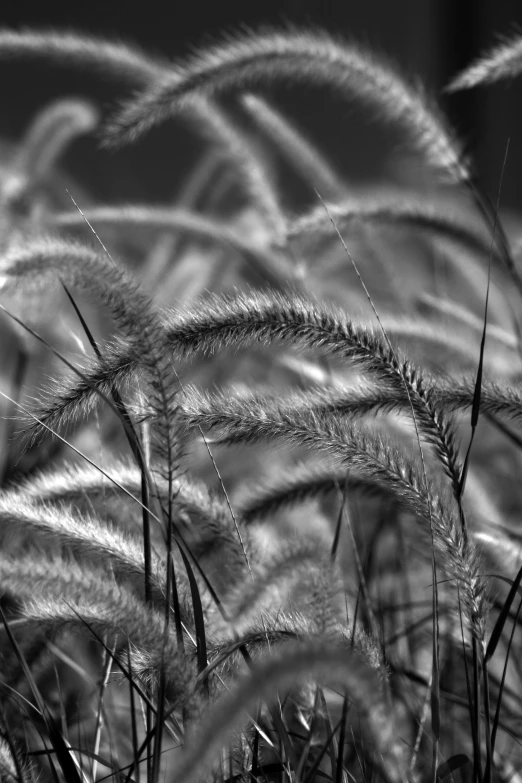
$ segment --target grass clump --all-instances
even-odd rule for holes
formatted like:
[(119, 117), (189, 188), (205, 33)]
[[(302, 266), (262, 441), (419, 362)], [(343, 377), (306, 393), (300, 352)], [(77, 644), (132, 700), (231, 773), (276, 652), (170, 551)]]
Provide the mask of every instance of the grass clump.
[[(39, 113), (2, 168), (0, 271), (3, 337), (0, 562), (0, 780), (11, 781), (313, 781), (516, 781), (520, 775), (520, 507), (520, 339), (518, 258), (474, 171), (432, 98), (376, 55), (319, 31), (277, 30), (233, 36), (179, 64), (162, 61), (128, 45), (69, 33), (0, 31), (0, 58), (28, 57), (107, 74), (121, 87), (121, 103), (110, 112), (79, 98), (57, 101)], [(101, 204), (86, 194), (84, 205), (68, 198), (58, 160), (79, 135), (98, 133), (105, 145), (134, 141), (154, 125), (179, 116), (201, 137), (206, 150), (175, 204)], [(377, 185), (362, 194), (346, 180), (342, 162), (330, 159), (269, 92), (279, 81), (332, 91), (332, 101), (358, 101), (399, 132), (433, 182), (429, 191)], [(501, 45), (451, 82), (453, 91), (520, 74), (520, 40)], [(298, 209), (279, 181), (278, 164), (296, 171), (310, 204)]]

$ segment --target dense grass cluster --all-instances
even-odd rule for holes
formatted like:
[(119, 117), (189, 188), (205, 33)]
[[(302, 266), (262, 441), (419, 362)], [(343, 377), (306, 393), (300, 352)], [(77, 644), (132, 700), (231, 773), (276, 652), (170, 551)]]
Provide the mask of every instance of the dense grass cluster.
[[(121, 101), (111, 111), (82, 99), (62, 99), (40, 111), (17, 145), (7, 145), (0, 178), (2, 333), (0, 492), (0, 781), (220, 781), (501, 782), (522, 780), (521, 488), (521, 254), (432, 98), (372, 53), (318, 31), (285, 30), (238, 34), (177, 64), (152, 58), (133, 46), (66, 33), (0, 31), (0, 59), (29, 58), (108, 75), (121, 85)], [(108, 147), (136, 141), (152, 127), (176, 118), (205, 140), (201, 158), (173, 204), (99, 204), (87, 194), (76, 204), (59, 158), (81, 134), (96, 134)], [(423, 173), (418, 190), (388, 181), (361, 189), (346, 181), (344, 161), (333, 160), (278, 107), (277, 89), (282, 83), (325, 92), (345, 123), (344, 103), (355, 103), (403, 138), (403, 164)], [(522, 73), (522, 39), (505, 42), (456, 78), (449, 90), (470, 88)], [(295, 207), (278, 168), (294, 171), (305, 207)]]

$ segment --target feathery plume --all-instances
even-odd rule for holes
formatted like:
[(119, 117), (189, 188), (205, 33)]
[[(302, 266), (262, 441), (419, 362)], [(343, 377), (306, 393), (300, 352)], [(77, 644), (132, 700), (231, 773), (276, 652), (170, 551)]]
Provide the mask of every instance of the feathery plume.
[(95, 129), (98, 123), (98, 113), (95, 107), (89, 102), (76, 99), (63, 99), (52, 103), (38, 114), (18, 148), (11, 164), (12, 176), (24, 177), (32, 184), (37, 184), (46, 176), (64, 149), (78, 136), (89, 133)]
[[(141, 596), (144, 580), (143, 545), (139, 538), (128, 532), (123, 532), (93, 516), (82, 515), (59, 508), (29, 502), (21, 492), (10, 492), (0, 497), (0, 539), (11, 555), (36, 546), (41, 552), (48, 548), (54, 551), (58, 544), (65, 551), (72, 551), (81, 562), (88, 561), (102, 565), (113, 571), (116, 576), (128, 582)], [(164, 581), (165, 563), (154, 554), (151, 584), (154, 600), (164, 603), (165, 599)], [(185, 608), (185, 617), (189, 616)]]
[[(481, 335), (483, 328), (483, 318), (478, 316), (466, 307), (452, 299), (446, 296), (442, 297), (435, 296), (428, 293), (424, 293), (419, 299), (419, 304), (424, 308), (435, 311), (436, 315), (442, 315), (446, 319), (454, 320), (470, 328), (476, 335)], [(493, 340), (500, 345), (513, 350), (517, 348), (517, 339), (515, 335), (503, 328), (492, 323), (488, 323), (488, 340)]]
[(287, 240), (305, 239), (315, 243), (321, 238), (339, 238), (332, 230), (331, 217), (343, 235), (358, 226), (379, 227), (405, 231), (418, 230), (427, 237), (456, 243), (472, 254), (488, 257), (491, 251), (498, 258), (502, 258), (495, 246), (492, 251), (490, 234), (478, 224), (462, 210), (448, 208), (444, 203), (433, 200), (419, 200), (417, 195), (406, 195), (399, 193), (379, 197), (354, 200), (328, 206), (331, 218), (325, 211), (323, 206), (315, 208), (309, 213), (296, 219), (287, 229)]
[(342, 497), (347, 489), (349, 497), (351, 492), (382, 492), (381, 488), (366, 477), (360, 477), (345, 468), (321, 463), (300, 463), (287, 470), (282, 478), (269, 483), (263, 482), (256, 489), (241, 500), (236, 509), (238, 515), (246, 525), (256, 524), (277, 513), (290, 507), (323, 497), (332, 493), (337, 493)]
[[(57, 469), (39, 474), (19, 484), (15, 491), (6, 496), (5, 503), (12, 502), (14, 510), (28, 501), (33, 503), (34, 525), (42, 525), (42, 536), (47, 528), (45, 520), (51, 518), (50, 532), (63, 537), (64, 543), (77, 548), (85, 545), (85, 555), (89, 555), (89, 540), (95, 554), (99, 544), (101, 560), (114, 556), (122, 558), (124, 571), (126, 553), (130, 552), (134, 558), (127, 568), (143, 570), (143, 557), (137, 540), (94, 518), (92, 511), (114, 518), (128, 529), (131, 521), (142, 524), (136, 513), (141, 507), (132, 499), (140, 499), (142, 489), (142, 476), (139, 468), (129, 463), (115, 461), (110, 464), (110, 476), (116, 483), (111, 482), (93, 466), (65, 465)], [(213, 585), (221, 594), (244, 578), (245, 562), (228, 506), (216, 492), (211, 492), (204, 483), (183, 475), (172, 483), (170, 500), (168, 483), (158, 475), (153, 491), (165, 509), (171, 503), (173, 517), (192, 554)], [(158, 560), (154, 568), (156, 589), (164, 583), (165, 563)], [(249, 545), (248, 531), (242, 530), (243, 540)], [(3, 520), (1, 512), (2, 500), (0, 495), (0, 537)], [(83, 508), (92, 513), (77, 514)], [(70, 511), (62, 507), (66, 504), (72, 507)], [(58, 512), (48, 505), (58, 506)], [(222, 570), (226, 563), (226, 575)], [(111, 544), (113, 531), (115, 540)]]
[[(276, 338), (308, 348), (320, 348), (327, 354), (337, 354), (359, 366), (374, 379), (401, 391), (408, 388), (420, 429), (433, 447), (452, 483), (455, 495), (459, 496), (460, 467), (452, 423), (443, 411), (426, 392), (422, 373), (410, 362), (403, 360), (399, 353), (372, 332), (347, 320), (341, 312), (320, 307), (296, 295), (290, 298), (276, 293), (248, 297), (239, 295), (234, 299), (216, 298), (208, 301), (194, 318), (178, 321), (175, 338), (179, 346), (186, 353), (196, 350), (217, 351), (221, 346)], [(173, 342), (174, 330), (168, 330), (168, 342)]]
[(445, 90), (449, 92), (456, 92), (461, 90), (473, 88), (477, 86), (491, 84), (503, 79), (509, 79), (514, 78), (522, 74), (522, 36), (518, 33), (515, 37), (502, 39), (499, 44), (483, 54), (473, 63), (466, 68), (452, 80)]
[(475, 533), (475, 538), (481, 545), (485, 555), (491, 558), (495, 563), (495, 567), (500, 567), (503, 573), (510, 577), (518, 572), (522, 564), (522, 542), (495, 528), (495, 534), (484, 531), (479, 531)]
[[(82, 211), (91, 224), (97, 227), (102, 226), (143, 229), (186, 234), (197, 241), (210, 242), (234, 251), (250, 263), (261, 280), (279, 288), (289, 279), (293, 278), (293, 270), (285, 257), (258, 244), (244, 239), (226, 223), (190, 211), (138, 205), (100, 206)], [(81, 214), (75, 211), (51, 215), (47, 220), (49, 225), (60, 228), (82, 229), (87, 226)]]
[[(51, 30), (38, 32), (28, 31), (17, 33), (5, 30), (0, 32), (0, 58), (29, 57), (39, 57), (67, 65), (74, 65), (92, 70), (106, 78), (107, 74), (127, 82), (133, 87), (143, 88), (174, 73), (172, 64), (162, 58), (148, 56), (137, 46), (69, 32), (61, 33)], [(187, 116), (208, 134), (210, 130), (212, 135), (229, 154), (243, 172), (247, 186), (257, 205), (261, 205), (272, 226), (280, 233), (283, 227), (274, 189), (269, 186), (268, 179), (241, 133), (234, 128), (233, 124), (216, 105), (207, 100), (202, 99), (191, 106)]]
[(290, 651), (286, 645), (283, 656), (275, 656), (254, 668), (249, 676), (241, 682), (234, 692), (221, 698), (193, 734), (194, 739), (176, 770), (175, 783), (188, 783), (196, 778), (200, 779), (204, 768), (208, 768), (216, 757), (220, 746), (239, 723), (244, 711), (251, 711), (258, 700), (271, 700), (277, 692), (286, 690), (302, 677), (309, 677), (341, 685), (356, 706), (360, 717), (366, 724), (370, 740), (376, 751), (375, 758), (387, 783), (401, 783), (408, 778), (402, 748), (392, 729), (388, 711), (381, 700), (381, 690), (379, 681), (374, 671), (358, 653), (352, 652), (345, 646), (305, 643)]
[[(397, 378), (397, 373), (389, 368), (390, 352), (374, 334), (366, 328), (352, 324), (341, 312), (317, 306), (296, 294), (288, 296), (271, 292), (231, 296), (211, 297), (186, 314), (178, 314), (165, 322), (161, 345), (164, 354), (171, 352), (180, 357), (189, 357), (199, 352), (205, 354), (217, 353), (221, 350), (247, 346), (260, 342), (278, 342), (294, 344), (303, 349), (319, 348), (329, 354), (336, 354), (360, 364), (369, 372), (384, 373), (384, 379)], [(93, 360), (92, 367), (84, 373), (86, 380), (67, 382), (64, 388), (52, 390), (52, 401), (48, 410), (39, 410), (39, 416), (43, 422), (54, 428), (68, 416), (74, 416), (87, 405), (93, 394), (92, 387), (107, 388), (133, 375), (142, 361), (131, 346), (121, 342), (106, 347), (102, 360)]]
[[(284, 395), (272, 393), (250, 393), (246, 395), (233, 395), (228, 391), (204, 395), (194, 387), (186, 385), (180, 403), (183, 414), (194, 425), (203, 424), (212, 417), (227, 419), (237, 425), (237, 439), (241, 439), (241, 427), (251, 420), (263, 421), (267, 417), (305, 414), (310, 413), (320, 417), (350, 417), (354, 419), (379, 413), (408, 413), (409, 403), (407, 395), (399, 389), (375, 385), (347, 387), (340, 386), (311, 388), (305, 391), (293, 391)], [(447, 413), (464, 412), (473, 405), (474, 380), (471, 376), (460, 379), (425, 379), (425, 396)], [(481, 398), (481, 412), (502, 416), (520, 422), (522, 414), (522, 395), (510, 386), (500, 385), (486, 379), (483, 383), (483, 394)]]
[(67, 66), (73, 66), (90, 69), (104, 77), (110, 76), (130, 82), (132, 86), (145, 86), (153, 80), (162, 76), (169, 67), (168, 62), (152, 58), (136, 46), (129, 46), (121, 42), (114, 42), (98, 37), (70, 32), (58, 32), (52, 29), (39, 31), (25, 30), (19, 32), (0, 29), (0, 60), (11, 60), (17, 58), (39, 58)]
[[(434, 447), (454, 487), (458, 482), (458, 459), (451, 424), (444, 413), (425, 392), (423, 375), (410, 363), (403, 361), (399, 353), (393, 350), (371, 331), (348, 320), (342, 312), (316, 304), (297, 295), (289, 296), (272, 292), (268, 294), (238, 295), (234, 297), (212, 297), (190, 314), (179, 316), (165, 327), (164, 352), (170, 349), (181, 355), (188, 356), (197, 352), (216, 353), (222, 349), (264, 341), (274, 341), (295, 344), (308, 350), (319, 349), (326, 354), (337, 355), (359, 366), (375, 380), (402, 392), (406, 383), (411, 393), (422, 430)], [(44, 423), (56, 425), (65, 414), (66, 408), (81, 406), (92, 389), (77, 384), (75, 389), (66, 391), (68, 400), (55, 398), (52, 411), (40, 411), (39, 416)], [(119, 365), (128, 368), (137, 361), (131, 355), (119, 358)]]
[(91, 248), (71, 241), (47, 237), (42, 237), (30, 241), (19, 247), (14, 247), (5, 252), (1, 259), (1, 284), (4, 289), (15, 282), (19, 286), (41, 289), (50, 280), (61, 280), (65, 283), (79, 288), (97, 297), (102, 304), (108, 307), (115, 321), (127, 337), (136, 337), (141, 334), (144, 322), (150, 323), (152, 307), (149, 298), (140, 291), (137, 283), (107, 258)]
[(19, 750), (5, 727), (0, 722), (0, 780), (4, 783), (28, 783), (34, 779), (31, 774), (31, 770), (25, 759), (23, 761)]
[(210, 97), (226, 89), (248, 88), (255, 84), (282, 78), (331, 87), (347, 99), (358, 98), (391, 121), (401, 126), (413, 145), (437, 171), (458, 182), (467, 179), (468, 174), (460, 152), (434, 107), (419, 88), (415, 89), (399, 76), (391, 66), (368, 52), (342, 42), (323, 32), (289, 32), (272, 31), (262, 34), (247, 33), (196, 54), (185, 64), (179, 64), (171, 74), (157, 80), (137, 98), (128, 103), (109, 125), (106, 136), (109, 141), (133, 140), (146, 130), (202, 96)]
[[(0, 588), (23, 603), (18, 614), (27, 621), (44, 624), (49, 630), (63, 626), (81, 627), (84, 620), (96, 633), (103, 635), (107, 633), (116, 636), (124, 653), (128, 641), (136, 648), (135, 665), (141, 668), (134, 671), (144, 672), (159, 667), (163, 659), (162, 647), (165, 641), (165, 626), (163, 614), (143, 605), (134, 594), (115, 581), (106, 570), (99, 570), (92, 566), (58, 558), (44, 558), (27, 555), (19, 558), (3, 557), (0, 566)], [(191, 687), (191, 678), (188, 668), (184, 665), (174, 639), (167, 637), (167, 654), (163, 657), (169, 675), (177, 682), (181, 694), (187, 694)]]
[(306, 579), (309, 587), (315, 569), (322, 569), (325, 565), (317, 551), (317, 545), (305, 542), (301, 544), (289, 545), (274, 557), (265, 559), (254, 567), (252, 579), (230, 590), (226, 598), (227, 618), (235, 624), (247, 621), (254, 613), (258, 615), (276, 606), (290, 606), (297, 603), (297, 597), (293, 601), (289, 597), (292, 593), (302, 600), (304, 605), (306, 601)]
[[(480, 576), (479, 561), (472, 545), (459, 529), (450, 509), (451, 504), (440, 486), (426, 486), (415, 463), (399, 453), (385, 441), (360, 428), (346, 425), (336, 418), (318, 415), (311, 411), (270, 411), (261, 416), (254, 412), (246, 419), (246, 414), (239, 417), (231, 416), (208, 403), (210, 397), (193, 399), (197, 424), (211, 431), (217, 431), (221, 442), (253, 444), (263, 440), (280, 440), (289, 444), (318, 449), (349, 468), (353, 474), (381, 487), (382, 491), (391, 494), (398, 503), (419, 518), (432, 521), (435, 544), (443, 556), (443, 566), (450, 580), (459, 580), (470, 628), (479, 641), (484, 638), (484, 583)], [(187, 401), (186, 413), (191, 407)]]

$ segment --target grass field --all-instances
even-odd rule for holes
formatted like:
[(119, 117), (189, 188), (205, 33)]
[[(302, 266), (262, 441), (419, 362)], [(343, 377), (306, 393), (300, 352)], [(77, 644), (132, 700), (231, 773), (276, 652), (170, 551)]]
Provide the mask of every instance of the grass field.
[[(522, 779), (521, 531), (522, 359), (520, 242), (516, 218), (503, 222), (497, 194), (488, 193), (433, 98), (379, 56), (315, 29), (237, 33), (179, 63), (161, 61), (130, 45), (68, 33), (0, 31), (0, 59), (45, 63), (113, 80), (122, 94), (113, 106), (67, 96), (38, 111), (17, 144), (4, 144), (1, 170), (0, 571), (0, 781), (334, 782), (517, 781)], [(91, 134), (115, 151), (174, 121), (187, 126), (203, 150), (171, 203), (100, 203), (66, 171), (80, 137)], [(378, 183), (350, 183), (346, 164), (285, 109), (284, 91), (296, 91), (349, 125), (347, 107), (381, 127), (391, 163)], [(521, 37), (500, 44), (455, 78), (447, 90), (477, 89), (522, 74)]]

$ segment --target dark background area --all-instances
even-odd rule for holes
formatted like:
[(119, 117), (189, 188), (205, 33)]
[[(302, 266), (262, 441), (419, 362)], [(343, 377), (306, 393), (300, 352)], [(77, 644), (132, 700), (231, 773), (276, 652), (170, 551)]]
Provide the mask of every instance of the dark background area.
[[(252, 0), (242, 3), (189, 1), (179, 2), (29, 3), (0, 0), (0, 25), (4, 27), (68, 28), (133, 41), (151, 51), (175, 58), (188, 54), (192, 48), (218, 38), (221, 32), (247, 26), (292, 24), (320, 26), (388, 54), (411, 77), (418, 76), (437, 96), (450, 77), (496, 41), (499, 34), (511, 34), (522, 22), (521, 0), (369, 0), (353, 2), (346, 0)], [(79, 140), (70, 154), (74, 173), (102, 198), (112, 200), (122, 198), (170, 199), (198, 151), (198, 143), (187, 129), (173, 123), (151, 133), (134, 148), (115, 153), (98, 150), (94, 139)], [(495, 198), (508, 137), (511, 145), (502, 193), (503, 206), (522, 207), (518, 183), (522, 169), (522, 80), (455, 96), (450, 99), (441, 97), (441, 104), (477, 162), (481, 176), (491, 195)], [(2, 96), (0, 131), (7, 138), (17, 138), (37, 110), (53, 97), (76, 94), (90, 96), (108, 107), (119, 96), (118, 85), (104, 83), (100, 78), (73, 70), (20, 60), (0, 63), (0, 92)], [(282, 99), (316, 138), (332, 152), (355, 182), (383, 174), (378, 130), (357, 110), (335, 114), (335, 104), (322, 104), (321, 94), (312, 99), (285, 93)]]

